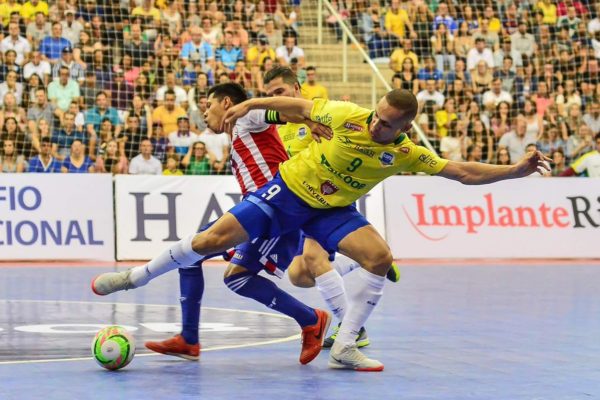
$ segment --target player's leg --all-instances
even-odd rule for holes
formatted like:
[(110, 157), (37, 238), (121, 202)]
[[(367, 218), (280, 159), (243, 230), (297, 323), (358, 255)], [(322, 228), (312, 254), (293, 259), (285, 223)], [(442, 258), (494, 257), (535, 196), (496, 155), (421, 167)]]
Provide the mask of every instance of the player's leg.
[[(299, 362), (305, 364), (313, 360), (320, 351), (323, 339), (329, 325), (331, 318), (327, 312), (309, 307), (278, 287), (274, 282), (257, 274), (267, 266), (271, 254), (276, 254), (276, 260), (287, 265), (292, 254), (297, 250), (290, 251), (286, 248), (285, 237), (262, 241), (260, 240), (242, 244), (236, 248), (236, 253), (233, 257), (225, 273), (224, 279), (226, 286), (239, 295), (253, 299), (266, 306), (282, 313), (294, 319), (299, 324), (303, 331), (303, 344)], [(297, 234), (294, 242), (292, 238), (293, 245), (297, 248), (298, 242)], [(283, 239), (280, 244), (279, 239)], [(290, 255), (286, 257), (286, 252)]]
[[(356, 261), (345, 255), (336, 252), (334, 261), (331, 263), (333, 268), (343, 277), (349, 273), (359, 268), (360, 268), (360, 264)], [(398, 266), (393, 262), (390, 267), (385, 277), (390, 281), (395, 283), (399, 281), (400, 277), (400, 271)]]

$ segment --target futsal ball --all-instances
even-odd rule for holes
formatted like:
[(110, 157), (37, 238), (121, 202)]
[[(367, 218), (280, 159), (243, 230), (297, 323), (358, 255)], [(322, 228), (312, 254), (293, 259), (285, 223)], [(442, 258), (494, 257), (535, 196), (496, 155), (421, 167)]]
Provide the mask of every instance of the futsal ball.
[(129, 364), (133, 358), (135, 353), (135, 341), (132, 335), (125, 329), (119, 326), (108, 326), (98, 332), (93, 339), (91, 348), (93, 357), (100, 366), (109, 370), (117, 370), (122, 368)]

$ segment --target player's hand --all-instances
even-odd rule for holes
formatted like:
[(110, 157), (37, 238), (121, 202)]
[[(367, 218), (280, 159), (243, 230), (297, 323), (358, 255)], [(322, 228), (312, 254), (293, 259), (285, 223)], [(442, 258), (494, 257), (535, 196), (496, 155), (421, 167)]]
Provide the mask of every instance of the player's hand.
[(518, 177), (525, 177), (530, 175), (536, 171), (542, 175), (543, 175), (548, 171), (552, 171), (549, 163), (553, 160), (539, 151), (528, 152), (528, 154), (516, 164), (516, 173)]
[(306, 123), (311, 130), (311, 134), (313, 138), (317, 143), (321, 143), (321, 137), (329, 141), (333, 137), (333, 133), (330, 127), (321, 124), (313, 121), (307, 121)]
[(248, 106), (244, 102), (234, 106), (228, 109), (223, 117), (221, 124), (221, 131), (231, 134), (237, 120), (238, 119), (246, 115), (250, 111)]

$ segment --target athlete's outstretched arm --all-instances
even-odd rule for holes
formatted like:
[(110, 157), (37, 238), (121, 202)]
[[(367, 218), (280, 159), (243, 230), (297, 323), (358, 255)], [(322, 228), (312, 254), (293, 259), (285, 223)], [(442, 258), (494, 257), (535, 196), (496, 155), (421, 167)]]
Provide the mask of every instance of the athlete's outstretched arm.
[(254, 109), (268, 109), (276, 111), (284, 115), (291, 116), (296, 116), (300, 118), (309, 119), (314, 102), (305, 99), (285, 97), (272, 97), (270, 98), (257, 98), (251, 99), (230, 108), (226, 112), (223, 118), (221, 128), (222, 131), (231, 132), (237, 120), (245, 115), (250, 111)]
[(458, 181), (464, 184), (472, 185), (485, 184), (508, 179), (514, 179), (527, 176), (537, 171), (542, 173), (546, 170), (550, 170), (548, 163), (551, 159), (545, 156), (539, 151), (529, 153), (521, 160), (517, 164), (505, 166), (503, 165), (493, 165), (475, 162), (461, 162), (449, 161), (444, 168), (438, 174), (439, 176)]

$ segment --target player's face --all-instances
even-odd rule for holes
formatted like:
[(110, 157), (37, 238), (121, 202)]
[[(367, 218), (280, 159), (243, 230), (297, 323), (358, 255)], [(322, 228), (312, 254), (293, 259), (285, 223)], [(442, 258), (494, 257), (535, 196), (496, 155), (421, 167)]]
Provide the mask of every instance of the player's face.
[(411, 121), (407, 121), (402, 117), (402, 113), (393, 107), (389, 105), (385, 97), (383, 97), (378, 104), (369, 127), (369, 131), (373, 140), (378, 143), (385, 144), (392, 143), (398, 136), (400, 132), (405, 132), (409, 130), (411, 126)]
[(276, 97), (280, 96), (287, 97), (297, 97), (297, 93), (295, 85), (291, 85), (284, 82), (283, 78), (279, 77), (272, 80), (266, 86), (266, 91), (268, 95)]
[(224, 114), (226, 110), (226, 103), (229, 101), (227, 97), (220, 101), (214, 97), (214, 92), (207, 98), (207, 103), (206, 110), (204, 114), (204, 119), (207, 125), (213, 132), (218, 133), (220, 132), (220, 128)]

